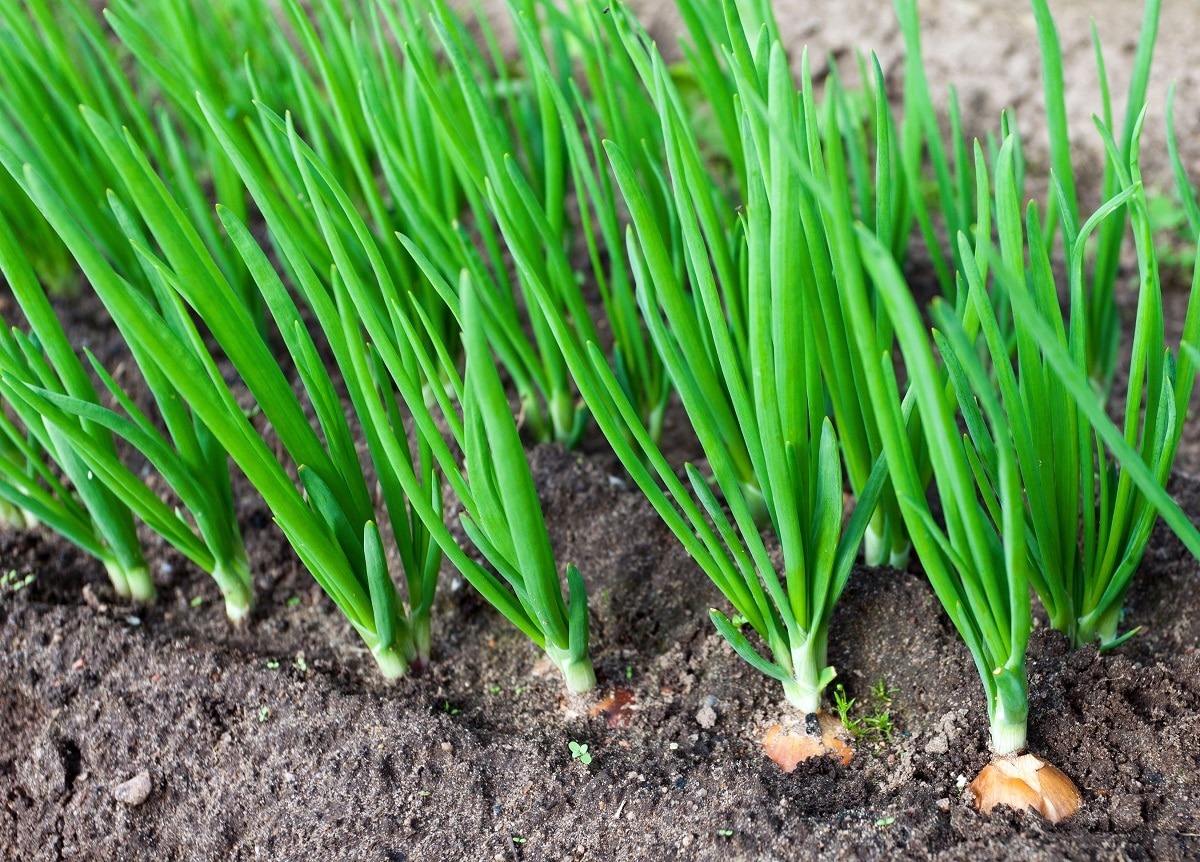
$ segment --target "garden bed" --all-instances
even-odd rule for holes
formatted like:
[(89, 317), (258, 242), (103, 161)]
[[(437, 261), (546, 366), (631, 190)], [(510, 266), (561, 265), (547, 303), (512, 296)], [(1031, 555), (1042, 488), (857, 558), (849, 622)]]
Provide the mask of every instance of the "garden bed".
[[(895, 728), (887, 739), (861, 742), (850, 765), (818, 760), (785, 775), (763, 755), (758, 740), (783, 709), (777, 686), (740, 660), (707, 619), (721, 598), (594, 437), (577, 453), (546, 445), (531, 450), (531, 463), (558, 560), (575, 562), (588, 579), (597, 692), (570, 700), (543, 656), (446, 567), (434, 612), (434, 660), (422, 675), (384, 684), (360, 639), (302, 567), (247, 483), (234, 485), (258, 600), (246, 626), (229, 627), (214, 582), (150, 535), (145, 538), (161, 600), (149, 610), (120, 603), (99, 564), (48, 532), (0, 532), (0, 569), (18, 573), (0, 593), (0, 857), (13, 860), (102, 859), (654, 860), (671, 859), (1192, 859), (1200, 855), (1200, 566), (1160, 524), (1133, 585), (1123, 629), (1141, 626), (1139, 634), (1109, 655), (1087, 648), (1068, 657), (1065, 638), (1039, 627), (1029, 647), (1030, 746), (1073, 778), (1085, 796), (1081, 814), (1053, 828), (1034, 814), (978, 815), (963, 787), (989, 759), (983, 698), (970, 655), (920, 573), (858, 568), (834, 614), (829, 654), (856, 717), (886, 714)], [(986, 12), (973, 2), (925, 13), (926, 44), (934, 87), (954, 77), (974, 122), (990, 128), (1001, 104), (1039, 99), (1037, 48), (1027, 10)], [(850, 44), (894, 46), (890, 15), (844, 14), (859, 30), (832, 23), (833, 1), (798, 16), (780, 15), (791, 36), (835, 52)], [(98, 302), (87, 296), (59, 307), (70, 334), (113, 368), (124, 350)], [(1200, 508), (1200, 425), (1186, 429), (1171, 492), (1195, 521)], [(1188, 19), (1165, 12), (1155, 84), (1185, 74)], [(1091, 102), (1089, 46), (1066, 44), (1072, 110)], [(1100, 32), (1136, 41), (1136, 11), (1112, 9)], [(964, 51), (1003, 63), (995, 77), (963, 78), (960, 66)], [(145, 771), (150, 794), (137, 806), (120, 801), (119, 786)], [(1166, 296), (1169, 338), (1177, 338), (1187, 297), (1181, 291)], [(1055, 4), (1062, 33), (1073, 33), (1087, 3)], [(676, 462), (692, 456), (686, 435), (668, 430)], [(1195, 111), (1180, 117), (1181, 138), (1190, 141)], [(1153, 130), (1145, 149), (1165, 152)], [(1166, 165), (1147, 162), (1167, 186)], [(871, 692), (882, 679), (889, 702)], [(1195, 176), (1200, 159), (1184, 150)]]
[[(588, 576), (599, 687), (593, 695), (567, 701), (559, 678), (530, 644), (447, 571), (434, 614), (434, 661), (425, 674), (387, 685), (355, 634), (296, 560), (253, 493), (240, 486), (240, 514), (259, 602), (243, 630), (229, 628), (213, 581), (149, 538), (161, 599), (151, 610), (119, 604), (100, 565), (44, 532), (0, 534), (3, 568), (36, 575), (27, 587), (0, 595), (0, 675), (6, 742), (0, 753), (0, 846), (8, 859), (426, 859), (907, 858), (972, 859), (1195, 858), (1200, 842), (1200, 595), (1196, 563), (1160, 525), (1129, 597), (1126, 625), (1143, 631), (1109, 656), (1087, 648), (1066, 659), (1065, 638), (1039, 628), (1030, 647), (1031, 746), (1073, 777), (1085, 795), (1081, 814), (1054, 828), (1032, 814), (977, 815), (962, 785), (989, 760), (986, 716), (970, 657), (922, 576), (885, 569), (857, 569), (831, 624), (831, 656), (858, 717), (879, 709), (870, 689), (881, 679), (894, 692), (885, 708), (896, 728), (888, 742), (862, 744), (849, 767), (823, 759), (785, 775), (763, 755), (757, 740), (782, 709), (776, 685), (744, 665), (712, 627), (706, 610), (722, 600), (635, 490), (624, 488), (599, 445), (578, 453), (538, 446), (530, 458), (558, 558), (576, 562)], [(104, 312), (87, 298), (63, 310), (69, 331), (105, 357)], [(153, 788), (143, 805), (118, 802), (114, 788), (145, 770)], [(1187, 512), (1200, 512), (1200, 481), (1180, 472), (1171, 489)], [(1200, 463), (1194, 444), (1179, 455), (1184, 470)], [(588, 745), (589, 765), (572, 758), (571, 742)]]

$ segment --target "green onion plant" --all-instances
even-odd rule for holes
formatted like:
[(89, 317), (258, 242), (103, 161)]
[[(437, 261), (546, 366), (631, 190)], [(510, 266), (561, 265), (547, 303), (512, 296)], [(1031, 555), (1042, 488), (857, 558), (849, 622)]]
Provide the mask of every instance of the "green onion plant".
[[(30, 334), (0, 326), (0, 392), (14, 415), (0, 414), (0, 433), (4, 442), (0, 463), (0, 494), (10, 507), (5, 513), (8, 520), (40, 521), (101, 561), (118, 596), (151, 603), (155, 596), (155, 586), (140, 547), (131, 509), (92, 472), (86, 452), (95, 451), (108, 460), (117, 457), (112, 434), (102, 426), (71, 419), (61, 425), (46, 418), (38, 408), (11, 396), (23, 386), (34, 386), (97, 405), (98, 395), (80, 359), (74, 351), (14, 233), (4, 217), (0, 215), (0, 267), (30, 327)], [(12, 153), (0, 152), (7, 165)]]
[[(501, 224), (517, 264), (543, 308), (583, 397), (622, 463), (666, 523), (771, 652), (766, 659), (720, 610), (711, 614), (719, 630), (750, 664), (781, 683), (789, 703), (810, 714), (820, 708), (822, 691), (835, 676), (826, 659), (829, 618), (847, 578), (887, 475), (882, 459), (876, 461), (849, 524), (842, 525), (842, 477), (838, 437), (827, 415), (816, 330), (800, 277), (800, 186), (781, 154), (784, 139), (770, 136), (745, 115), (740, 137), (750, 198), (732, 240), (714, 213), (709, 183), (698, 181), (703, 170), (673, 84), (656, 50), (639, 46), (663, 126), (671, 184), (693, 291), (689, 293), (672, 263), (668, 245), (637, 174), (619, 144), (607, 144), (609, 160), (632, 220), (627, 241), (643, 316), (700, 441), (712, 473), (711, 483), (690, 463), (682, 481), (660, 451), (597, 345), (582, 341), (561, 298), (540, 276), (537, 243), (522, 242), (506, 207), (499, 207)], [(796, 125), (796, 99), (782, 49), (776, 44), (769, 55), (769, 109)], [(740, 256), (748, 278), (745, 341), (729, 317), (744, 288), (729, 257)], [(783, 553), (783, 572), (778, 571), (756, 520), (756, 507), (764, 511)]]
[[(122, 504), (190, 560), (214, 577), (224, 598), (228, 617), (235, 623), (244, 620), (253, 605), (253, 594), (247, 558), (236, 518), (226, 455), (204, 425), (188, 412), (168, 378), (134, 342), (129, 345), (170, 437), (162, 434), (88, 350), (87, 356), (93, 372), (125, 415), (99, 405), (78, 360), (71, 364), (68, 341), (28, 266), (22, 267), (9, 233), (3, 267), (39, 343), (55, 345), (54, 355), (72, 366), (72, 386), (64, 387), (43, 371), (36, 379), (13, 357), (1, 364), (0, 391), (31, 429), (46, 426), (58, 462), (78, 486), (82, 469), (88, 486), (103, 485), (112, 496), (98, 511), (106, 513), (98, 522), (101, 536), (125, 536)], [(194, 519), (195, 530), (118, 458), (109, 435), (116, 434), (142, 452)], [(146, 269), (166, 318), (177, 338), (199, 340), (197, 332), (154, 271)], [(131, 243), (137, 248), (140, 239), (134, 224), (114, 198), (112, 203), (120, 221), (132, 232)], [(64, 536), (87, 543), (87, 534), (79, 535), (77, 521)], [(81, 494), (90, 510), (99, 490)], [(122, 516), (111, 526), (115, 510)], [(32, 347), (22, 345), (27, 358)]]
[[(194, 122), (172, 105), (159, 102), (149, 79), (138, 66), (129, 67), (126, 55), (87, 0), (68, 0), (52, 4), (44, 0), (0, 4), (0, 133), (0, 143), (47, 177), (125, 279), (148, 294), (152, 292), (123, 228), (107, 203), (107, 189), (121, 190), (120, 180), (83, 122), (77, 107), (83, 103), (112, 123), (129, 129), (171, 188), (193, 209), (203, 213), (204, 183), (220, 178), (220, 166), (210, 163)], [(25, 196), (13, 186), (5, 201), (9, 220), (30, 255), (36, 273), (53, 292), (75, 287), (62, 240), (46, 235), (45, 222)], [(206, 245), (230, 278), (238, 272), (215, 217), (195, 219)], [(139, 12), (143, 17), (165, 15), (167, 7), (178, 12), (186, 0), (170, 0)], [(240, 202), (244, 196), (223, 189), (223, 196)]]
[[(767, 90), (767, 78), (759, 70), (769, 52), (767, 25), (753, 50), (745, 38), (746, 24), (728, 4), (722, 31), (706, 31), (725, 57), (743, 117), (740, 138), (728, 151), (744, 153), (747, 147), (763, 148), (771, 136), (792, 137), (800, 143), (798, 152), (779, 144), (773, 157), (782, 187), (764, 205), (789, 216), (778, 219), (770, 238), (773, 251), (790, 243), (795, 247), (783, 277), (774, 269), (771, 278), (791, 278), (790, 288), (804, 297), (815, 329), (815, 366), (823, 369), (822, 386), (840, 438), (840, 447), (852, 493), (861, 494), (882, 451), (871, 399), (862, 385), (864, 371), (848, 334), (856, 322), (841, 298), (838, 282), (839, 240), (831, 234), (812, 191), (799, 180), (798, 172), (810, 173), (846, 209), (868, 224), (902, 258), (910, 221), (897, 134), (877, 64), (870, 79), (874, 82), (868, 124), (859, 123), (835, 75), (829, 82), (823, 105), (816, 100), (806, 55), (801, 58), (801, 84), (786, 97), (782, 78), (773, 97)], [(687, 107), (667, 81), (653, 82), (644, 33), (630, 20), (625, 45), (656, 94), (658, 111), (665, 118), (674, 116), (672, 169), (690, 188), (704, 191), (693, 195), (713, 261), (714, 278), (722, 287), (728, 321), (739, 356), (746, 354), (754, 305), (749, 296), (750, 279), (761, 276), (749, 266), (746, 220), (723, 219), (722, 191), (711, 179), (695, 136), (683, 121)], [(883, 498), (867, 530), (864, 552), (867, 563), (904, 565), (910, 547), (891, 487), (884, 486)], [(749, 453), (732, 422), (719, 425), (753, 501), (756, 491)], [(891, 339), (888, 318), (877, 305), (871, 318), (881, 340)], [(874, 166), (866, 154), (875, 150)], [(734, 172), (746, 173), (749, 162)]]
[[(1077, 227), (1081, 221), (1070, 132), (1066, 115), (1061, 45), (1047, 0), (1031, 0), (1038, 29), (1051, 160), (1061, 191), (1050, 196), (1044, 227), (1047, 245), (1060, 225), (1064, 252), (1072, 242), (1068, 219)], [(1123, 244), (1131, 219), (1120, 209), (1112, 218), (1104, 220), (1097, 233), (1095, 260), (1085, 294), (1090, 333), (1088, 340), (1088, 369), (1097, 390), (1107, 396), (1115, 375), (1121, 337), (1120, 320), (1115, 293)], [(1146, 0), (1138, 44), (1133, 60), (1123, 122), (1117, 144), (1120, 160), (1106, 158), (1102, 193), (1104, 201), (1113, 199), (1122, 187), (1122, 176), (1134, 155), (1139, 117), (1145, 105), (1161, 8), (1161, 0)], [(1092, 34), (1102, 98), (1102, 121), (1105, 128), (1115, 130), (1109, 76), (1099, 37), (1093, 21)]]
[[(1068, 353), (1077, 376), (1088, 376), (1091, 331), (1083, 253), (1089, 236), (1103, 230), (1108, 218), (1131, 218), (1139, 267), (1139, 291), (1122, 433), (1161, 489), (1166, 484), (1183, 429), (1183, 419), (1196, 375), (1192, 357), (1185, 352), (1177, 359), (1164, 347), (1161, 280), (1138, 159), (1139, 123), (1127, 164), (1113, 139), (1103, 130), (1120, 190), (1082, 225), (1075, 225), (1066, 201), (1062, 200), (1062, 235), (1068, 262), (1068, 314), (1064, 317), (1036, 206), (1029, 206), (1023, 226), (1010, 163), (998, 165), (995, 194), (1000, 249), (991, 274), (1007, 282), (1005, 293), (1013, 298), (1014, 359), (992, 311), (982, 273), (968, 260), (965, 275), (980, 320), (996, 385), (1005, 405), (1026, 503), (1026, 529), (1031, 580), (1046, 608), (1052, 626), (1066, 633), (1075, 647), (1097, 641), (1102, 649), (1112, 648), (1131, 634), (1117, 635), (1125, 594), (1143, 555), (1158, 514), (1154, 503), (1104, 445), (1097, 431), (1073, 399), (1062, 373), (1050, 363), (1043, 337), (1047, 327), (1060, 350)], [(990, 455), (997, 445), (972, 403), (965, 375), (951, 374), (977, 458), (972, 465), (985, 497), (999, 499), (998, 464)], [(1192, 291), (1182, 339), (1193, 344), (1200, 333), (1200, 313)], [(1028, 321), (1035, 312), (1044, 320), (1041, 338)], [(967, 357), (955, 352), (953, 360), (964, 364)], [(1179, 192), (1191, 196), (1190, 187), (1183, 185)]]
[[(296, 472), (294, 479), (253, 425), (194, 328), (183, 338), (173, 324), (188, 319), (181, 313), (171, 320), (116, 272), (43, 177), (28, 165), (18, 173), (24, 188), (64, 239), (141, 364), (156, 363), (180, 399), (262, 495), (297, 555), (365, 641), (385, 677), (399, 676), (429, 655), (429, 616), (441, 555), (394, 479), (393, 464), (406, 471), (426, 513), (441, 510), (440, 482), (417, 439), (418, 456), (400, 463), (381, 457), (381, 439), (396, 439), (397, 411), (367, 414), (366, 405), (355, 399), (353, 412), (366, 437), (408, 587), (409, 606), (405, 608), (391, 578), (379, 522), (345, 409), (298, 307), (247, 226), (229, 210), (217, 209), (221, 222), (259, 291), (298, 375), (304, 399), (296, 394), (244, 303), (204, 245), (197, 229), (128, 134), (123, 138), (98, 116), (88, 113), (88, 124), (132, 194), (127, 206), (139, 213), (163, 252), (161, 259), (144, 245), (136, 249), (161, 282), (177, 299), (172, 308), (182, 313), (183, 303), (202, 322), (246, 385)], [(363, 369), (339, 335), (343, 322), (337, 309), (296, 248), (284, 246), (298, 290), (322, 328), (342, 376), (353, 394), (373, 390), (373, 378), (357, 379)], [(306, 406), (316, 415), (317, 429), (309, 423)]]
[[(462, 505), (461, 524), (471, 542), (499, 577), (462, 551), (444, 524), (441, 511), (422, 505), (412, 506), (428, 534), (483, 597), (548, 654), (571, 692), (589, 691), (596, 683), (588, 649), (589, 631), (586, 591), (581, 575), (572, 564), (565, 567), (570, 599), (563, 596), (558, 569), (521, 441), (492, 355), (483, 303), (467, 269), (454, 290), (438, 284), (439, 293), (449, 299), (449, 312), (461, 322), (466, 361), (466, 372), (460, 376), (450, 350), (438, 340), (437, 330), (412, 295), (403, 295), (391, 279), (367, 223), (313, 150), (301, 141), (289, 116), (283, 121), (287, 139), (329, 249), (331, 264), (329, 288), (340, 312), (343, 333), (360, 388), (358, 399), (379, 428), (388, 419), (376, 387), (392, 398), (395, 391), (410, 411), (417, 433)], [(407, 461), (402, 426), (392, 417), (393, 434), (377, 434), (398, 482), (413, 502), (421, 490)], [(343, 238), (351, 234), (374, 267), (372, 281), (359, 278)], [(440, 431), (439, 414), (466, 463), (461, 466)], [(259, 200), (269, 223), (273, 221), (273, 207), (269, 198)], [(246, 183), (256, 193), (266, 190), (250, 175)], [(313, 284), (311, 291), (327, 289)]]

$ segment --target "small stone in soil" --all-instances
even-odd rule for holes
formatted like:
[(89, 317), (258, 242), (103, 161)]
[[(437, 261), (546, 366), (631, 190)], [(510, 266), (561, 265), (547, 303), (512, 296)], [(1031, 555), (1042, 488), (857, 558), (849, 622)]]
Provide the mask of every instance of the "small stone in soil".
[(112, 794), (116, 800), (130, 807), (137, 807), (144, 803), (150, 794), (152, 789), (151, 780), (148, 771), (142, 770), (132, 778), (115, 787)]
[(949, 741), (946, 735), (939, 733), (930, 740), (926, 745), (924, 751), (929, 754), (946, 754), (949, 749)]
[(706, 705), (700, 708), (695, 716), (696, 721), (702, 728), (709, 729), (715, 725), (718, 716), (712, 706)]

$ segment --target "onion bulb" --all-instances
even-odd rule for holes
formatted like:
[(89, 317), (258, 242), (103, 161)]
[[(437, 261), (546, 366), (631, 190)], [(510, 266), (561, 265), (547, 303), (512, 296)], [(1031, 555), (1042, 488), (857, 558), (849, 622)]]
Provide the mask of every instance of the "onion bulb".
[(849, 735), (841, 720), (823, 711), (806, 715), (803, 720), (776, 724), (767, 730), (762, 743), (768, 756), (786, 772), (791, 773), (799, 763), (814, 757), (829, 756), (835, 757), (844, 765), (848, 764), (855, 754), (849, 742)]
[(1082, 803), (1082, 797), (1073, 782), (1063, 772), (1036, 755), (1028, 753), (1014, 754), (995, 757), (979, 774), (969, 786), (978, 810), (987, 814), (996, 806), (1002, 804), (1019, 811), (1032, 808), (1052, 823), (1057, 823), (1070, 817), (1078, 811)]

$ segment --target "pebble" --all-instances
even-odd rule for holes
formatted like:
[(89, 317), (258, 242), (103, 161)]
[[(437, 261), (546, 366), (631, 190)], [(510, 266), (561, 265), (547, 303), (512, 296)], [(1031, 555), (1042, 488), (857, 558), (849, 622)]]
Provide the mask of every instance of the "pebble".
[(703, 705), (697, 712), (695, 716), (695, 720), (702, 728), (709, 729), (715, 725), (718, 716), (712, 706), (708, 705)]
[(949, 740), (945, 734), (939, 733), (930, 740), (926, 745), (924, 751), (929, 754), (947, 754), (949, 747)]
[(453, 743), (446, 741), (441, 743), (442, 750), (451, 753), (453, 752), (454, 748)]
[(950, 799), (944, 797), (935, 801), (935, 806), (941, 811), (949, 811), (950, 807)]
[(1110, 807), (1110, 819), (1113, 829), (1118, 832), (1131, 832), (1143, 824), (1142, 803), (1142, 798), (1136, 795), (1116, 794), (1112, 799)]
[(132, 778), (117, 786), (113, 790), (113, 795), (116, 800), (130, 807), (137, 807), (144, 803), (151, 793), (152, 785), (148, 771), (142, 770)]

